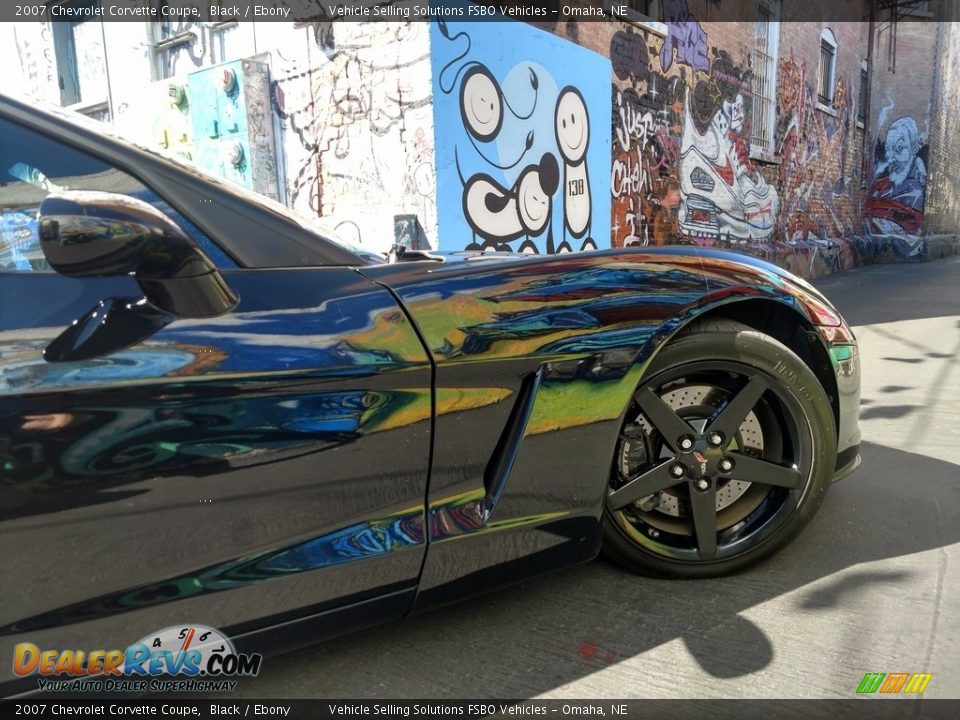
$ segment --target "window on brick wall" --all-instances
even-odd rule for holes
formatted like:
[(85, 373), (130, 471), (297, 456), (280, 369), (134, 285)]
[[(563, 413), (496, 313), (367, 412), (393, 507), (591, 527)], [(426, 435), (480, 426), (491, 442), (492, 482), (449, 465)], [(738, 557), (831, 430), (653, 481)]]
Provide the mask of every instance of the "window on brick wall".
[(662, 36), (666, 37), (668, 33), (667, 27), (664, 23), (665, 18), (662, 0), (603, 0), (602, 6), (607, 13), (627, 21), (634, 23)]
[(821, 104), (829, 106), (833, 101), (834, 95), (837, 49), (837, 43), (833, 32), (829, 29), (824, 29), (821, 34), (818, 89), (818, 99)]
[(773, 143), (775, 116), (775, 96), (777, 84), (777, 59), (779, 48), (779, 34), (780, 0), (761, 0), (757, 5), (757, 17), (755, 25), (754, 46), (752, 57), (752, 86), (753, 102), (752, 107), (751, 144), (753, 153), (762, 156), (771, 156), (774, 150)]

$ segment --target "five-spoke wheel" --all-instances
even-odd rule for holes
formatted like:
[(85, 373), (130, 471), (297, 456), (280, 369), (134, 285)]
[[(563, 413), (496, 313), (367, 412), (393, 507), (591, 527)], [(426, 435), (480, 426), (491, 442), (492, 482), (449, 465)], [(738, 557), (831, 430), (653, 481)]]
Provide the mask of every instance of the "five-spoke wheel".
[(836, 441), (831, 404), (812, 371), (789, 349), (772, 338), (730, 321), (713, 321), (696, 325), (658, 354), (630, 405), (614, 458), (607, 501), (604, 546), (609, 555), (635, 569), (663, 575), (694, 577), (718, 575), (743, 567), (775, 551), (792, 538), (812, 518), (830, 482), (836, 454)]

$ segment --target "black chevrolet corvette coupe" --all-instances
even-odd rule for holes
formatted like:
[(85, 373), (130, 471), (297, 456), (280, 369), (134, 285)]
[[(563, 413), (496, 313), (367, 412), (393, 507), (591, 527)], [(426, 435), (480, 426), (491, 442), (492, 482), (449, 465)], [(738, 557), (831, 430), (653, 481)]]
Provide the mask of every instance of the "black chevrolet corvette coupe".
[(195, 622), (219, 628), (243, 647), (302, 643), (431, 607), (605, 553), (640, 573), (699, 579), (742, 569), (784, 547), (813, 517), (831, 483), (858, 465), (859, 357), (854, 337), (836, 310), (809, 284), (774, 266), (748, 257), (694, 247), (621, 249), (555, 256), (461, 253), (379, 264), (319, 235), (280, 206), (108, 136), (98, 127), (0, 97), (0, 530), (5, 541), (0, 563), (0, 654), (7, 682), (15, 646), (88, 648), (121, 647), (160, 628)]

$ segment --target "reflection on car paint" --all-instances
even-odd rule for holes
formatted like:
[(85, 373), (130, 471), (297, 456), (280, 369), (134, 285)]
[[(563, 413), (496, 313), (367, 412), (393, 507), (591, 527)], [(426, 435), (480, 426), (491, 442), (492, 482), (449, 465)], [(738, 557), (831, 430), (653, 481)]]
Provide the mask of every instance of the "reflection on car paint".
[[(604, 476), (608, 460), (603, 423), (615, 427), (650, 358), (676, 331), (712, 306), (746, 298), (767, 298), (802, 312), (796, 298), (809, 290), (785, 279), (779, 270), (754, 259), (731, 260), (706, 250), (669, 250), (646, 252), (611, 251), (567, 258), (539, 258), (515, 264), (492, 263), (464, 269), (461, 263), (430, 264), (425, 271), (401, 266), (363, 268), (363, 273), (395, 289), (418, 326), (437, 364), (437, 387), (468, 382), (475, 364), (501, 374), (514, 392), (529, 373), (544, 371), (521, 442), (517, 463), (499, 505), (498, 527), (483, 517), (483, 471), (497, 441), (496, 434), (477, 435), (465, 458), (447, 450), (442, 438), (455, 431), (456, 414), (436, 418), (437, 435), (430, 491), (430, 530), (433, 541), (493, 531), (515, 531), (541, 523), (525, 496), (537, 492), (537, 509), (547, 514), (601, 501), (584, 491), (589, 476)], [(528, 449), (539, 437), (552, 444), (556, 433), (556, 445), (578, 448), (562, 477), (543, 476), (543, 457)], [(428, 562), (421, 583), (428, 588), (454, 578), (455, 566), (439, 568)], [(506, 408), (495, 419), (473, 421), (501, 425), (506, 419)]]
[(433, 501), (428, 510), (428, 518), (431, 542), (436, 542), (453, 539), (467, 534), (496, 532), (518, 526), (543, 524), (570, 515), (565, 511), (542, 513), (529, 516), (508, 518), (504, 520), (491, 519), (485, 508), (483, 491), (471, 491), (458, 495)]
[(421, 507), (413, 507), (389, 517), (357, 523), (331, 533), (288, 547), (221, 564), (121, 592), (89, 599), (54, 611), (24, 618), (0, 627), (0, 636), (39, 630), (60, 625), (86, 621), (176, 600), (243, 587), (250, 584), (310, 571), (347, 562), (380, 556), (424, 543), (423, 516)]
[[(178, 321), (139, 346), (90, 362), (51, 367), (40, 356), (46, 341), (62, 328), (0, 333), (0, 432), (8, 441), (0, 450), (4, 483), (36, 495), (7, 517), (53, 511), (58, 487), (84, 490), (68, 507), (117, 502), (160, 485), (135, 481), (181, 476), (233, 478), (236, 469), (264, 467), (266, 477), (283, 474), (284, 462), (299, 456), (310, 461), (297, 482), (324, 490), (316, 469), (339, 457), (338, 492), (350, 490), (352, 451), (377, 431), (421, 429), (418, 438), (434, 438), (425, 532), (422, 507), (382, 520), (349, 521), (320, 536), (265, 553), (238, 554), (190, 573), (113, 592), (28, 618), (46, 627), (295, 575), (308, 570), (388, 555), (432, 541), (439, 549), (474, 536), (498, 551), (470, 563), (476, 570), (521, 560), (516, 548), (541, 547), (540, 570), (585, 557), (592, 551), (609, 462), (609, 441), (650, 357), (676, 330), (712, 304), (750, 295), (792, 304), (797, 289), (772, 270), (748, 268), (691, 253), (600, 254), (562, 260), (538, 259), (515, 265), (363, 268), (363, 273), (388, 285), (405, 303), (436, 363), (436, 386), (432, 400), (425, 353), (404, 313), (382, 292), (347, 292), (307, 308), (248, 309), (252, 293), (238, 292), (249, 303), (231, 315), (205, 321)], [(524, 377), (542, 372), (509, 481), (492, 515), (485, 510), (484, 472)], [(424, 592), (455, 580), (464, 571), (454, 555), (425, 564), (420, 586)], [(356, 472), (375, 479), (407, 451), (405, 436)], [(21, 413), (12, 402), (27, 389), (49, 399), (47, 412)], [(105, 388), (136, 389), (123, 404), (103, 402)], [(404, 490), (427, 483), (415, 468), (402, 478)], [(545, 540), (538, 535), (555, 526), (569, 528), (569, 536)]]
[(194, 345), (172, 345), (167, 347), (147, 344), (114, 353), (107, 357), (80, 362), (48, 363), (41, 358), (47, 343), (43, 341), (21, 341), (5, 347), (0, 346), (0, 395), (52, 387), (65, 389), (89, 386), (96, 383), (134, 381), (177, 374), (189, 376), (198, 374), (205, 368), (216, 366), (226, 358), (226, 354), (212, 348)]
[[(615, 339), (620, 342), (634, 330), (628, 346), (607, 344), (603, 347), (639, 350), (666, 317), (697, 301), (705, 291), (698, 258), (658, 268), (642, 263), (602, 263), (595, 259), (527, 263), (504, 273), (502, 267), (483, 268), (478, 277), (451, 279), (449, 290), (444, 288), (442, 272), (404, 284), (397, 290), (422, 330), (438, 362), (447, 362), (470, 356), (497, 357), (536, 356), (570, 352), (556, 344), (567, 340), (576, 346), (576, 339), (595, 333), (607, 334), (627, 330)], [(422, 292), (429, 286), (434, 293)]]
[[(137, 407), (84, 406), (70, 413), (61, 413), (54, 438), (45, 437), (48, 428), (34, 416), (0, 413), (0, 426), (8, 430), (9, 446), (0, 450), (4, 479), (21, 484), (48, 478), (38, 490), (51, 491), (59, 487), (81, 484), (89, 477), (121, 475), (129, 482), (148, 473), (201, 472), (214, 461), (230, 462), (231, 468), (267, 460), (263, 453), (299, 447), (319, 448), (348, 441), (364, 432), (397, 427), (387, 417), (411, 405), (423, 404), (423, 411), (413, 413), (416, 420), (429, 418), (429, 405), (419, 392), (395, 391), (391, 392), (343, 391), (293, 396), (280, 395), (222, 402), (195, 403), (185, 409), (176, 403)], [(222, 470), (222, 464), (209, 466), (205, 471)], [(43, 438), (43, 444), (30, 442)]]
[(423, 359), (423, 351), (401, 311), (385, 308), (382, 291), (333, 300), (314, 308), (235, 313), (212, 321), (178, 321), (141, 345), (86, 362), (48, 364), (42, 357), (43, 348), (62, 329), (46, 328), (43, 339), (17, 337), (16, 332), (0, 338), (0, 394), (63, 387), (90, 386), (103, 383), (127, 382), (240, 373), (335, 368), (346, 374), (352, 366), (366, 374), (379, 366), (398, 366)]

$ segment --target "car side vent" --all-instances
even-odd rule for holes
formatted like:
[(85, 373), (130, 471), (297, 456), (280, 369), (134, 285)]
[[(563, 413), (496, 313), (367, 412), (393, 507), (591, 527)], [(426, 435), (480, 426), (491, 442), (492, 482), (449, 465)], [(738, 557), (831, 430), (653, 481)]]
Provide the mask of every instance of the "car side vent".
[(542, 370), (538, 369), (535, 373), (530, 374), (523, 379), (513, 407), (484, 472), (485, 501), (484, 506), (484, 523), (489, 519), (506, 486), (518, 454), (521, 442), (530, 417), (542, 376)]

